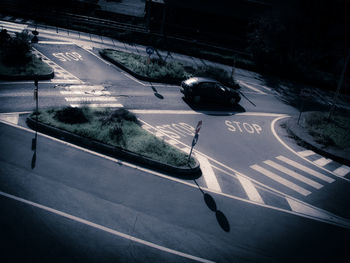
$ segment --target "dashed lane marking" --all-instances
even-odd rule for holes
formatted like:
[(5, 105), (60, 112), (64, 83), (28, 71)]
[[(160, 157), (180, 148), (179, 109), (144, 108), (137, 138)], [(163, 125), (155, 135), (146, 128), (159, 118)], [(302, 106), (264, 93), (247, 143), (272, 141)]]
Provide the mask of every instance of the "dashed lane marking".
[(17, 201), (48, 212), (52, 214), (55, 214), (68, 219), (88, 226), (119, 237), (129, 240), (133, 242), (138, 243), (151, 248), (166, 252), (167, 253), (186, 258), (199, 262), (211, 263), (212, 261), (195, 256), (162, 246), (127, 234), (121, 232), (101, 225), (73, 215), (64, 212), (29, 200), (25, 199), (0, 191), (0, 195), (9, 199)]

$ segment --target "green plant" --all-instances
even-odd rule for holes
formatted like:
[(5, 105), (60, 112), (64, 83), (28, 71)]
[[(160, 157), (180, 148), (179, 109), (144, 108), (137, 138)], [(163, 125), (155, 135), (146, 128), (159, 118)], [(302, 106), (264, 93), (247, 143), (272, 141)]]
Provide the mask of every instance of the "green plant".
[(82, 109), (80, 108), (67, 107), (60, 110), (56, 111), (54, 118), (55, 118), (61, 122), (69, 124), (73, 124), (84, 123), (88, 122), (88, 120), (85, 115)]
[(27, 63), (31, 60), (31, 56), (30, 51), (31, 48), (29, 40), (30, 39), (29, 32), (26, 30), (21, 31), (23, 32), (17, 33), (16, 32), (16, 36), (8, 38), (2, 45), (3, 50), (2, 55), (2, 60), (5, 64), (13, 66), (22, 65)]

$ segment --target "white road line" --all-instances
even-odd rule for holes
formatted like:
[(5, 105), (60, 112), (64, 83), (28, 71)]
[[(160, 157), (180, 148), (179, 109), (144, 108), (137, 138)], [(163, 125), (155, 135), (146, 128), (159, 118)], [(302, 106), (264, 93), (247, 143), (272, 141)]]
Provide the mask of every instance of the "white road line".
[(15, 114), (17, 113), (12, 113), (6, 114), (6, 113), (4, 114), (0, 114), (0, 120), (4, 120), (3, 121), (17, 125), (18, 123), (19, 117), (19, 113)]
[(249, 85), (246, 83), (240, 80), (237, 80), (238, 84), (240, 84), (260, 94), (261, 94), (267, 95), (268, 94), (264, 92), (250, 85)]
[(325, 166), (331, 162), (333, 161), (330, 159), (328, 159), (323, 157), (313, 162), (316, 163), (314, 164), (321, 166)]
[(101, 85), (71, 85), (73, 86), (69, 86), (63, 87), (67, 90), (103, 90), (105, 87)]
[(257, 190), (251, 181), (243, 176), (237, 175), (237, 177), (241, 184), (249, 199), (250, 200), (255, 202), (264, 204), (264, 202), (261, 197)]
[(346, 175), (346, 174), (350, 172), (350, 167), (343, 165), (339, 167), (335, 170), (333, 172), (338, 175), (342, 177)]
[[(190, 110), (131, 110), (133, 113), (138, 114), (180, 114), (178, 115), (189, 114), (197, 115), (201, 114), (210, 113), (212, 111), (208, 111), (198, 112)], [(237, 116), (254, 116), (273, 117), (287, 117), (287, 115), (283, 114), (270, 113), (250, 112), (246, 112), (244, 113), (238, 113), (234, 115)], [(232, 114), (232, 112), (220, 111), (214, 111), (211, 113), (222, 113)]]
[(287, 197), (286, 198), (286, 199), (289, 205), (294, 212), (302, 214), (314, 216), (314, 217), (326, 219), (330, 216), (326, 214), (321, 212), (321, 211), (309, 206), (307, 206), (304, 204), (296, 201)]
[(99, 90), (95, 91), (76, 90), (64, 90), (59, 92), (63, 95), (98, 95), (96, 96), (105, 95), (110, 95), (112, 94), (108, 91), (103, 91)]
[(277, 159), (282, 161), (290, 165), (303, 171), (320, 179), (329, 183), (331, 183), (335, 181), (335, 180), (331, 178), (309, 168), (294, 161), (287, 158), (283, 156), (278, 156)]
[(222, 192), (221, 188), (216, 177), (214, 172), (210, 164), (208, 159), (202, 155), (196, 153), (195, 156), (197, 159), (199, 161), (202, 172), (203, 177), (206, 184), (209, 189), (219, 192)]
[(60, 211), (50, 207), (39, 204), (4, 192), (0, 191), (0, 195), (7, 198), (38, 208), (53, 214), (55, 214), (68, 219), (88, 226), (105, 232), (140, 244), (171, 254), (186, 258), (200, 262), (214, 262), (209, 260), (208, 260), (188, 254), (162, 246), (156, 244), (124, 233), (118, 231), (104, 226), (100, 225), (79, 217)]
[(75, 107), (80, 108), (78, 107), (83, 107), (100, 108), (98, 107), (105, 108), (122, 108), (123, 106), (124, 105), (115, 103), (101, 104), (91, 104), (85, 103), (87, 104), (70, 104), (71, 107)]
[(310, 150), (303, 150), (305, 151), (300, 151), (297, 153), (304, 157), (307, 157), (315, 154), (316, 153)]
[(116, 101), (118, 100), (114, 97), (65, 97), (65, 100), (68, 102), (103, 102), (112, 101)]
[(165, 142), (171, 145), (176, 145), (179, 143), (176, 141), (171, 139), (169, 140), (165, 140)]
[(300, 174), (274, 162), (270, 160), (265, 160), (264, 163), (294, 178), (317, 189), (319, 189), (323, 187), (323, 185), (319, 183), (301, 175)]
[(312, 193), (311, 192), (289, 181), (270, 171), (260, 166), (255, 164), (250, 166), (253, 169), (263, 174), (273, 180), (295, 191), (305, 196), (306, 196)]
[(49, 44), (54, 45), (75, 45), (75, 44), (71, 42), (55, 41), (40, 41), (37, 43), (42, 44), (46, 44), (51, 45)]

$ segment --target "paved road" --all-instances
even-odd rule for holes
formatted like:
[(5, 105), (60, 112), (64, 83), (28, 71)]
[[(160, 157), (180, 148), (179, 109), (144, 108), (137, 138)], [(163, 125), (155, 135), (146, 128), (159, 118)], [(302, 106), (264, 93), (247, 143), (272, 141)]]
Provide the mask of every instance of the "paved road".
[[(187, 152), (198, 120), (204, 121), (194, 153), (201, 163), (203, 176), (195, 182), (170, 178), (83, 151), (56, 141), (39, 136), (35, 167), (31, 169), (33, 153), (30, 149), (32, 133), (0, 123), (1, 166), (0, 197), (2, 213), (9, 216), (1, 217), (4, 235), (2, 239), (6, 257), (29, 257), (35, 260), (56, 258), (62, 261), (143, 261), (176, 262), (190, 258), (200, 261), (204, 259), (222, 262), (259, 262), (332, 261), (332, 255), (344, 256), (349, 238), (349, 213), (348, 208), (349, 174), (342, 165), (323, 158), (296, 145), (279, 125), (277, 119), (296, 114), (296, 110), (277, 99), (273, 90), (265, 86), (259, 75), (238, 69), (234, 74), (242, 87), (242, 91), (256, 106), (244, 99), (235, 108), (190, 104), (183, 100), (178, 86), (140, 82), (117, 68), (102, 61), (91, 46), (82, 40), (76, 41), (79, 45), (53, 42), (52, 31), (48, 40), (35, 46), (36, 54), (53, 67), (56, 75), (53, 81), (39, 82), (39, 104), (41, 108), (66, 105), (78, 106), (87, 104), (94, 107), (124, 107), (134, 111), (143, 122), (143, 127), (178, 148)], [(32, 82), (0, 82), (0, 113), (31, 111), (34, 107)], [(9, 115), (2, 114), (0, 118), (24, 126), (23, 117), (17, 114)], [(79, 37), (70, 35), (58, 41), (73, 39)], [(21, 254), (11, 252), (17, 246), (21, 248)]]
[[(91, 154), (38, 135), (35, 169), (31, 168), (33, 152), (30, 146), (35, 134), (0, 123), (1, 135), (0, 195), (1, 209), (1, 222), (2, 262), (13, 262), (13, 259), (25, 259), (29, 261), (102, 262), (129, 261), (187, 262), (189, 255), (203, 259), (221, 262), (290, 262), (310, 260), (326, 262), (335, 255), (342, 256), (346, 254), (346, 246), (349, 241), (349, 230), (275, 210), (257, 206), (243, 201), (228, 198), (212, 193), (206, 194), (207, 204), (200, 189), (176, 182)], [(130, 241), (130, 236), (137, 238), (140, 243)], [(159, 246), (163, 249), (152, 247), (146, 241)], [(121, 233), (129, 235), (121, 238)]]

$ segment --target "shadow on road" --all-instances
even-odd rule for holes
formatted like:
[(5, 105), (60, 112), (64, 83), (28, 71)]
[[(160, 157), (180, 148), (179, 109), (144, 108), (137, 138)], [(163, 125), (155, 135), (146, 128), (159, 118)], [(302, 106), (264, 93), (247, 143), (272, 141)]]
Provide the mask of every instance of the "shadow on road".
[(161, 99), (165, 99), (164, 98), (162, 95), (158, 93), (157, 89), (151, 84), (152, 86), (151, 87), (154, 92), (154, 94), (157, 98)]
[(36, 161), (37, 145), (37, 129), (36, 127), (35, 135), (33, 139), (32, 138), (32, 143), (31, 147), (32, 151), (34, 151), (32, 158), (31, 164), (31, 168), (34, 169), (36, 165)]
[(194, 181), (203, 195), (204, 199), (205, 202), (207, 206), (211, 211), (215, 212), (216, 218), (221, 228), (226, 232), (230, 232), (230, 225), (227, 218), (224, 214), (224, 213), (217, 209), (217, 206), (215, 201), (213, 197), (207, 193), (204, 192), (200, 187), (196, 181), (195, 179)]
[(229, 116), (233, 115), (237, 113), (245, 112), (246, 110), (240, 105), (239, 104), (235, 105), (221, 105), (217, 104), (193, 103), (189, 101), (185, 98), (183, 97), (184, 102), (194, 111), (202, 113), (207, 115), (218, 116)]

